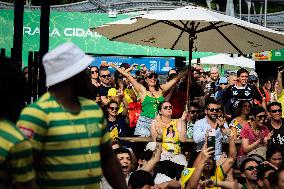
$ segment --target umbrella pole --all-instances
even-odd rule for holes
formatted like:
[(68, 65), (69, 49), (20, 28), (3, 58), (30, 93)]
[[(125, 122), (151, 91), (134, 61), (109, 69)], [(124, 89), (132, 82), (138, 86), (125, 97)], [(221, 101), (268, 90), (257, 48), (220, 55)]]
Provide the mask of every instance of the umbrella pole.
[(189, 92), (191, 85), (192, 80), (191, 79), (191, 66), (192, 56), (193, 44), (194, 36), (190, 35), (189, 46), (189, 67), (188, 71), (187, 84), (186, 99), (187, 100), (185, 110), (186, 111), (188, 112), (190, 107), (190, 96)]

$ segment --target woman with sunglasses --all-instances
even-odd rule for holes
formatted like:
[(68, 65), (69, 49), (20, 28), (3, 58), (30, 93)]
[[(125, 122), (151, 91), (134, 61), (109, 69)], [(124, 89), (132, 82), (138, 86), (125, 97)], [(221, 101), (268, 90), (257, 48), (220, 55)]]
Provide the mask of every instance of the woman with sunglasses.
[(244, 125), (248, 124), (249, 119), (249, 115), (251, 111), (252, 107), (251, 103), (248, 101), (240, 101), (235, 111), (235, 117), (231, 122), (229, 125), (229, 126), (231, 129), (235, 139), (239, 139), (240, 138), (240, 134), (241, 130), (244, 126)]
[(240, 133), (241, 141), (241, 147), (239, 153), (239, 157), (246, 155), (253, 154), (257, 154), (261, 156), (265, 159), (266, 159), (266, 152), (268, 141), (271, 137), (273, 133), (269, 133), (269, 131), (265, 124), (267, 117), (265, 109), (262, 107), (256, 107), (252, 110), (252, 114), (249, 118), (248, 124), (244, 125)]
[(118, 114), (119, 107), (117, 102), (115, 101), (110, 101), (107, 105), (107, 123), (108, 129), (110, 133), (112, 139), (115, 141), (119, 138), (117, 137), (124, 137), (127, 135), (125, 119), (123, 116), (119, 115)]
[(91, 89), (91, 98), (97, 102), (98, 103), (100, 103), (99, 89), (100, 85), (99, 72), (99, 68), (96, 66), (90, 66), (89, 69), (90, 76), (91, 82), (90, 91)]
[(129, 80), (140, 97), (142, 104), (142, 111), (136, 125), (134, 135), (145, 137), (149, 137), (150, 135), (150, 127), (151, 123), (155, 117), (157, 112), (157, 108), (159, 104), (160, 103), (164, 101), (164, 97), (163, 95), (167, 91), (183, 77), (187, 74), (187, 70), (181, 73), (176, 77), (164, 84), (160, 85), (159, 83), (158, 76), (156, 73), (152, 73), (148, 74), (146, 78), (146, 83), (144, 87), (142, 84), (138, 83), (136, 79), (132, 77), (132, 75), (117, 67), (113, 64), (109, 65), (114, 68), (121, 74)]
[(92, 84), (96, 87), (99, 87), (100, 86), (99, 73), (99, 68), (96, 66), (92, 66), (88, 69), (90, 69), (90, 73), (91, 79)]
[(177, 156), (185, 160), (185, 158), (181, 153), (180, 142), (185, 142), (186, 138), (186, 124), (187, 114), (185, 111), (180, 119), (173, 119), (171, 118), (172, 114), (172, 106), (168, 101), (164, 101), (158, 105), (158, 111), (159, 115), (155, 118), (151, 125), (151, 137), (153, 141), (157, 141), (155, 140), (160, 137), (157, 136), (162, 136), (162, 148), (161, 161), (167, 159), (174, 158), (172, 157)]

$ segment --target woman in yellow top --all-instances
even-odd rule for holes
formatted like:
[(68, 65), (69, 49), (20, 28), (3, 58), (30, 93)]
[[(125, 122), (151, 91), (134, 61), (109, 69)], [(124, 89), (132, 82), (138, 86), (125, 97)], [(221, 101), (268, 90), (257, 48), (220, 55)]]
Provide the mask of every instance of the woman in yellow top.
[(158, 111), (159, 115), (155, 118), (151, 125), (151, 130), (150, 128), (152, 140), (155, 141), (158, 136), (162, 136), (162, 148), (161, 161), (165, 160), (169, 160), (172, 158), (179, 158), (181, 163), (182, 164), (186, 166), (187, 164), (185, 158), (181, 153), (180, 142), (185, 142), (186, 138), (186, 122), (187, 112), (184, 112), (182, 117), (179, 119), (171, 119), (172, 113), (172, 106), (169, 102), (165, 101), (158, 105)]

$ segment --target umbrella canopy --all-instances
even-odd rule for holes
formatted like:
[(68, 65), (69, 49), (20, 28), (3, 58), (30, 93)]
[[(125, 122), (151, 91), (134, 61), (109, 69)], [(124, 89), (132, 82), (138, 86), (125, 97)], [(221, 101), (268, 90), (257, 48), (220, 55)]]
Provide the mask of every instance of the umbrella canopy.
[(93, 30), (112, 40), (142, 45), (171, 49), (206, 52), (215, 52), (226, 53), (245, 54), (264, 51), (267, 50), (284, 48), (284, 34), (273, 30), (235, 18), (215, 12), (200, 7), (190, 6), (179, 8), (179, 9), (152, 14), (147, 14), (140, 17), (129, 19), (127, 19), (96, 28)]
[[(96, 28), (93, 31), (97, 32), (107, 37), (108, 39), (123, 42), (141, 45), (178, 50), (189, 50), (189, 61), (191, 64), (192, 56), (192, 51), (207, 52), (232, 53), (237, 54), (245, 54), (274, 49), (280, 49), (284, 48), (284, 34), (270, 29), (235, 18), (208, 10), (204, 8), (192, 6), (186, 6), (188, 7), (179, 8), (175, 10), (166, 11), (158, 13), (142, 15), (143, 16), (125, 20)], [(189, 98), (189, 89), (188, 87), (186, 97)], [(190, 83), (190, 77), (188, 77), (188, 83)], [(187, 108), (189, 109), (189, 100)]]
[[(255, 61), (252, 60), (248, 58), (242, 57), (237, 57), (235, 58), (231, 57), (227, 54), (217, 54), (219, 55), (210, 56), (202, 58), (200, 58), (200, 64), (205, 64), (222, 65), (228, 65), (242, 67), (255, 69)], [(194, 63), (197, 63), (197, 59), (194, 59), (190, 62)]]

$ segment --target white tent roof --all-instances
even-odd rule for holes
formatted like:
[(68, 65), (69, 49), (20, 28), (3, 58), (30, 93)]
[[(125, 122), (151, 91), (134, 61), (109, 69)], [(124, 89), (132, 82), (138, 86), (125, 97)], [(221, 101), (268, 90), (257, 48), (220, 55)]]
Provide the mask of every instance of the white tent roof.
[[(242, 57), (237, 57), (235, 58), (231, 57), (227, 54), (220, 54), (212, 56), (201, 58), (200, 59), (200, 64), (205, 64), (222, 65), (228, 65), (242, 67), (255, 69), (255, 61), (252, 60), (248, 58)], [(197, 59), (193, 59), (192, 62), (193, 63), (197, 63)]]

